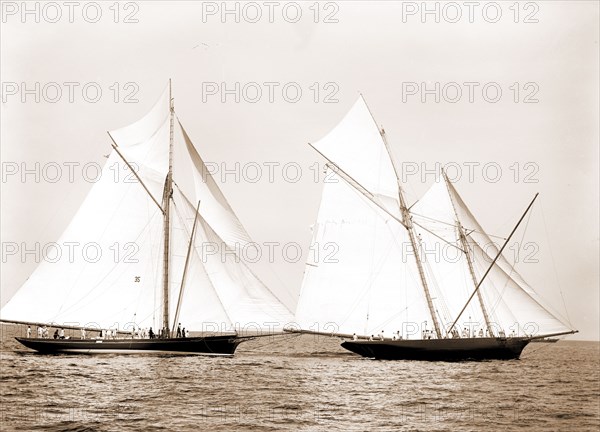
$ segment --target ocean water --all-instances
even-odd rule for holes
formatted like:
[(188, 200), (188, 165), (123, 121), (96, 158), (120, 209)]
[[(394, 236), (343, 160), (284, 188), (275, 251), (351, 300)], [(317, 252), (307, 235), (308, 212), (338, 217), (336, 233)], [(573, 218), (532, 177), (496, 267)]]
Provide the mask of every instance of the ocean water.
[(217, 358), (193, 356), (129, 355), (80, 356), (74, 355), (39, 355), (20, 346), (13, 338), (14, 331), (2, 331), (0, 359), (1, 406), (0, 431), (234, 431), (372, 431), (376, 430), (483, 431), (549, 430), (556, 431), (598, 431), (600, 426), (600, 345), (595, 342), (577, 342), (564, 340), (554, 344), (529, 344), (520, 360), (450, 363), (445, 362), (381, 361), (365, 359), (343, 350), (335, 338), (291, 335), (263, 338), (241, 344), (234, 358)]

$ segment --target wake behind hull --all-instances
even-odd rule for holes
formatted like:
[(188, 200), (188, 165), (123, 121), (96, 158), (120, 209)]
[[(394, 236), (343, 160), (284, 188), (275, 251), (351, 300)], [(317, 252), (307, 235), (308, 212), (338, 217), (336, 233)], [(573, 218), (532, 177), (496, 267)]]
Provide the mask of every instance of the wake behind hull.
[(225, 356), (233, 356), (238, 345), (244, 340), (235, 336), (207, 336), (205, 337), (154, 339), (110, 339), (106, 340), (82, 339), (57, 339), (15, 338), (19, 342), (29, 348), (44, 354), (139, 354), (150, 353)]
[(354, 341), (346, 341), (341, 344), (344, 348), (365, 357), (389, 360), (414, 360), (447, 361), (481, 360), (496, 359), (503, 360), (518, 359), (526, 345), (530, 342), (529, 338), (475, 338), (443, 339), (414, 340)]

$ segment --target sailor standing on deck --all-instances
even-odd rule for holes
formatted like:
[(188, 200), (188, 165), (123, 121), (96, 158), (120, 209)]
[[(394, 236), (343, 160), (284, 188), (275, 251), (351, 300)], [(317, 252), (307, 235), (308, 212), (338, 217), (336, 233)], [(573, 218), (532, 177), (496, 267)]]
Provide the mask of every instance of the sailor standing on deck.
[(86, 337), (86, 332), (84, 328), (83, 328), (80, 330), (81, 334), (81, 339), (85, 339)]
[(181, 325), (181, 323), (179, 323), (177, 329), (176, 337), (179, 338), (183, 337), (182, 336)]
[(43, 329), (42, 327), (38, 327), (37, 330), (37, 334), (38, 338), (42, 338), (43, 336)]
[(31, 329), (29, 325), (27, 328), (27, 338), (31, 338)]

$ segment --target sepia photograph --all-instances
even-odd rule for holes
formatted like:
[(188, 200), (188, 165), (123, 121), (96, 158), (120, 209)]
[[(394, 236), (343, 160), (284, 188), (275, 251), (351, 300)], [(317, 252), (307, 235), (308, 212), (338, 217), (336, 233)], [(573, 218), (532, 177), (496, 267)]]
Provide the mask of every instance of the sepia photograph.
[(596, 0), (426, 1), (166, 1), (1, 1), (0, 33), (0, 431), (600, 431), (600, 2)]

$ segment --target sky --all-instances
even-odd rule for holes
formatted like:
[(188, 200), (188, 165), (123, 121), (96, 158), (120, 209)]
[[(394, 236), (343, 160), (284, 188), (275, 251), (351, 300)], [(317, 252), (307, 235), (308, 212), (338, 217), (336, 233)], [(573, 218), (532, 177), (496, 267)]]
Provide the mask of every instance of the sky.
[[(41, 258), (21, 252), (56, 241), (93, 185), (94, 168), (104, 164), (111, 145), (106, 131), (125, 126), (146, 114), (171, 78), (177, 114), (248, 232), (259, 245), (277, 242), (273, 262), (259, 262), (255, 271), (291, 310), (296, 305), (322, 187), (324, 160), (309, 146), (333, 128), (362, 93), (378, 123), (384, 127), (410, 203), (415, 202), (435, 180), (434, 172), (444, 165), (466, 203), (489, 234), (506, 237), (535, 193), (541, 193), (525, 226), (519, 230), (507, 256), (518, 259), (516, 267), (535, 290), (580, 333), (572, 339), (599, 340), (599, 126), (599, 4), (592, 1), (478, 2), (471, 10), (461, 2), (429, 2), (425, 11), (422, 2), (328, 2), (314, 3), (274, 2), (150, 2), (105, 3), (79, 2), (71, 9), (62, 3), (32, 3), (3, 2), (1, 30), (1, 232), (2, 240), (1, 305), (5, 304), (36, 267)], [(297, 260), (288, 255), (298, 244), (303, 256)]]

